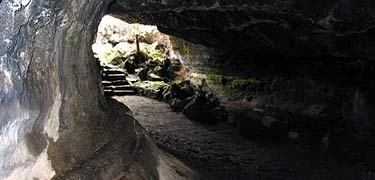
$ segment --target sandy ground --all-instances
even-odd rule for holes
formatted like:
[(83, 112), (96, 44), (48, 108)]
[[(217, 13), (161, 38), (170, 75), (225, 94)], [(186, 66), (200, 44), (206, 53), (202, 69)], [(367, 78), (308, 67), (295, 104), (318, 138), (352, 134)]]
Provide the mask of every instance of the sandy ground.
[(140, 96), (124, 96), (122, 97), (113, 97), (117, 100), (125, 104), (132, 110), (135, 117), (145, 128), (158, 145), (179, 158), (194, 169), (202, 174), (206, 179), (241, 180), (261, 179), (270, 180), (338, 180), (354, 179), (357, 180), (364, 179), (364, 174), (360, 164), (334, 158), (295, 144), (279, 144), (250, 141), (239, 136), (235, 128), (224, 122), (216, 125), (206, 125), (195, 122), (188, 119), (181, 113), (172, 112), (171, 108), (166, 103)]

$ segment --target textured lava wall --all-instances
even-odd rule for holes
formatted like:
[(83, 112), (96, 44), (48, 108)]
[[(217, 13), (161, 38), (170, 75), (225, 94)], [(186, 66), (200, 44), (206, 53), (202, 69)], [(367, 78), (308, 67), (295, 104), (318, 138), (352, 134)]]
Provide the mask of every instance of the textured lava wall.
[[(192, 171), (177, 160), (160, 152), (154, 144), (150, 141), (143, 128), (136, 122), (127, 108), (122, 105), (104, 97), (100, 88), (99, 71), (91, 49), (94, 35), (101, 18), (105, 14), (110, 1), (94, 0), (74, 1), (24, 0), (20, 1), (2, 0), (0, 4), (0, 58), (0, 128), (0, 179), (29, 179), (34, 178), (49, 179), (54, 176), (58, 179), (159, 179), (171, 179), (192, 178)], [(175, 168), (181, 169), (182, 174), (176, 174)]]
[(301, 0), (266, 0), (244, 1), (214, 0), (206, 1), (188, 0), (174, 1), (170, 0), (148, 1), (143, 0), (137, 1), (117, 0), (110, 11), (114, 13), (121, 11), (128, 12), (122, 17), (130, 20), (141, 21), (158, 25), (160, 30), (204, 45), (216, 47), (223, 51), (230, 51), (252, 53), (256, 52), (273, 53), (302, 57), (325, 57), (329, 56), (340, 57), (356, 57), (374, 59), (375, 55), (373, 50), (375, 46), (375, 2), (370, 0), (331, 0), (325, 1)]

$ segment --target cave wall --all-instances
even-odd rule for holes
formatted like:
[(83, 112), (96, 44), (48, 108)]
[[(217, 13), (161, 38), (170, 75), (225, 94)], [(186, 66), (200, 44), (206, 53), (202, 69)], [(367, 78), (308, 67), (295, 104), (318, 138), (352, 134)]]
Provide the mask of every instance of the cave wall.
[[(53, 170), (58, 174), (64, 171), (76, 162), (81, 160), (92, 154), (95, 148), (102, 145), (98, 140), (90, 137), (96, 133), (93, 127), (99, 125), (93, 119), (104, 119), (105, 115), (101, 107), (106, 104), (98, 86), (99, 76), (94, 62), (91, 50), (91, 42), (93, 33), (109, 2), (94, 1), (78, 3), (74, 1), (58, 2), (32, 0), (34, 1), (1, 1), (1, 9), (6, 18), (2, 18), (1, 41), (2, 71), (9, 74), (8, 84), (3, 85), (2, 98), (2, 108), (6, 109), (5, 117), (1, 113), (2, 131), (2, 136), (8, 136), (9, 144), (3, 144), (5, 159), (1, 159), (6, 163), (1, 174), (10, 178), (25, 178), (29, 176), (47, 178), (54, 172), (43, 172), (38, 169), (39, 161), (48, 161), (47, 157), (53, 161), (46, 168)], [(15, 129), (7, 131), (8, 125)], [(16, 164), (23, 164), (31, 161), (23, 167)], [(5, 133), (14, 133), (14, 137), (10, 135)], [(40, 160), (41, 156), (47, 159)], [(14, 118), (10, 116), (23, 116)]]
[(244, 52), (252, 54), (258, 52), (304, 57), (353, 57), (373, 59), (375, 55), (373, 51), (374, 43), (374, 28), (375, 18), (374, 13), (375, 5), (373, 1), (369, 0), (358, 1), (352, 0), (340, 1), (342, 0), (318, 1), (306, 0), (302, 1), (294, 0), (285, 1), (275, 0), (258, 0), (250, 2), (244, 1), (215, 0), (202, 2), (194, 0), (178, 1), (134, 1), (116, 0), (109, 12), (126, 11), (122, 16), (129, 21), (145, 22), (157, 25), (162, 32), (182, 37), (196, 43), (218, 48), (229, 53), (238, 52)]
[[(47, 179), (95, 179), (99, 178), (108, 179), (120, 178), (125, 179), (180, 179), (187, 178), (194, 179), (194, 172), (176, 159), (160, 151), (151, 141), (144, 130), (132, 116), (130, 111), (126, 106), (104, 97), (100, 84), (99, 68), (93, 55), (91, 48), (95, 33), (101, 18), (106, 12), (110, 1), (95, 0), (91, 1), (56, 1), (34, 0), (21, 1), (1, 0), (0, 5), (1, 20), (0, 37), (0, 130), (0, 179), (30, 179), (34, 178)], [(178, 175), (175, 169), (181, 170)]]

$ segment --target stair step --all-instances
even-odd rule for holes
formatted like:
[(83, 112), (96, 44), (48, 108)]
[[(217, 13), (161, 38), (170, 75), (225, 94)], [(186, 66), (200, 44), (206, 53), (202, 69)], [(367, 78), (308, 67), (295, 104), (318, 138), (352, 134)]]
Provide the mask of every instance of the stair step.
[(125, 85), (129, 85), (129, 82), (125, 80), (118, 80), (112, 81), (108, 81), (104, 80), (106, 81), (102, 81), (102, 85), (105, 86), (116, 86)]
[(103, 72), (103, 74), (127, 74), (125, 70), (119, 69), (104, 69)]
[(117, 74), (113, 73), (115, 74), (103, 74), (104, 77), (124, 77), (125, 79), (126, 75), (122, 73), (115, 73)]
[(121, 69), (119, 70), (123, 69), (118, 66), (114, 65), (107, 65), (103, 67), (104, 70), (108, 70), (109, 68), (109, 70), (114, 69), (116, 69), (114, 70)]
[(126, 75), (124, 74), (109, 74), (105, 76), (102, 76), (103, 81), (104, 80), (111, 81), (120, 80), (124, 80), (126, 79)]
[(104, 90), (104, 94), (108, 96), (121, 96), (130, 95), (134, 95), (135, 93), (135, 91), (131, 90)]
[(106, 76), (117, 75), (121, 75), (126, 76), (127, 74), (122, 72), (116, 71), (106, 71), (102, 73), (102, 76)]
[(103, 86), (104, 89), (117, 90), (133, 90), (133, 87), (130, 85), (116, 85), (118, 86), (110, 85), (106, 85), (108, 86)]
[(102, 85), (104, 90), (104, 94), (108, 96), (116, 96), (133, 95), (136, 93), (135, 92), (130, 84), (126, 79), (127, 77), (127, 71), (116, 66), (106, 66), (108, 67), (104, 67), (102, 75)]

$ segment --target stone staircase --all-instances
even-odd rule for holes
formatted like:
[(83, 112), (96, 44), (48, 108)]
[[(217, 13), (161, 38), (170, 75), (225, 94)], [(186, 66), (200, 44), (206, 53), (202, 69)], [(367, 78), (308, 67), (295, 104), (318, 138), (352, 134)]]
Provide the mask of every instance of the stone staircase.
[(107, 66), (103, 68), (102, 75), (102, 84), (104, 91), (104, 95), (109, 96), (119, 96), (134, 95), (135, 93), (131, 82), (129, 82), (126, 78), (127, 74), (126, 71), (118, 67), (114, 66)]

